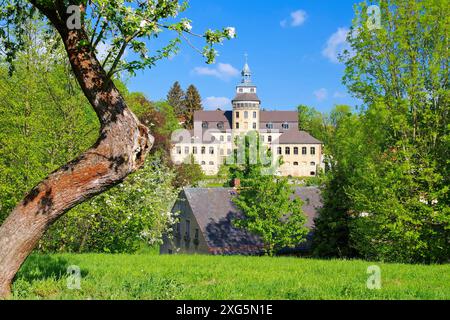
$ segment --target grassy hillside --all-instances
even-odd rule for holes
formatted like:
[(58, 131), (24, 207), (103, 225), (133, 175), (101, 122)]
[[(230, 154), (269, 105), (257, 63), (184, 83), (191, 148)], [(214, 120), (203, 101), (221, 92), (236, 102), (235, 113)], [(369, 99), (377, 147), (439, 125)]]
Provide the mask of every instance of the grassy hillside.
[[(32, 255), (22, 268), (14, 284), (14, 298), (19, 299), (260, 299), (450, 299), (450, 265), (436, 265), (430, 266), (372, 263), (363, 261), (321, 260), (291, 258), (198, 256), (161, 256), (149, 254), (128, 255), (84, 254), (82, 255), (63, 254), (59, 255)], [(382, 274), (382, 290), (370, 290), (366, 289), (367, 267), (375, 264), (380, 266)], [(67, 290), (66, 270), (68, 265), (79, 265), (82, 275), (81, 290)]]

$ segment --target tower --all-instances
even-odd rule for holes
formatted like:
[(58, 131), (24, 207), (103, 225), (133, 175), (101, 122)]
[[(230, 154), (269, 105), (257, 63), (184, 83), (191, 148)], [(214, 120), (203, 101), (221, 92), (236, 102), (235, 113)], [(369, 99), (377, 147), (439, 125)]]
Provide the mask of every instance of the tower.
[(232, 128), (240, 132), (247, 132), (253, 130), (259, 130), (260, 116), (260, 101), (257, 95), (257, 88), (252, 81), (252, 74), (246, 58), (246, 62), (241, 72), (242, 78), (241, 82), (236, 87), (236, 97), (232, 100), (233, 110), (233, 121)]

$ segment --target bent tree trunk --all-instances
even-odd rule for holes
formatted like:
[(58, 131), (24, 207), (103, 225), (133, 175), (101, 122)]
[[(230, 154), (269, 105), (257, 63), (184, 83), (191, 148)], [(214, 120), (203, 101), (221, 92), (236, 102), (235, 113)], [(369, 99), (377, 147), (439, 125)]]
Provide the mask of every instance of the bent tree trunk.
[(22, 264), (35, 247), (40, 238), (53, 223), (71, 208), (116, 184), (143, 165), (145, 158), (154, 140), (148, 133), (148, 129), (140, 123), (132, 112), (128, 109), (122, 96), (112, 82), (107, 80), (106, 74), (90, 48), (82, 45), (88, 40), (84, 30), (67, 30), (65, 19), (66, 15), (63, 9), (59, 12), (53, 7), (43, 7), (31, 1), (50, 21), (55, 26), (63, 41), (74, 73), (85, 95), (96, 112), (101, 124), (100, 135), (95, 145), (76, 159), (52, 173), (28, 193), (12, 212), (0, 228), (0, 299), (10, 296), (12, 280)]

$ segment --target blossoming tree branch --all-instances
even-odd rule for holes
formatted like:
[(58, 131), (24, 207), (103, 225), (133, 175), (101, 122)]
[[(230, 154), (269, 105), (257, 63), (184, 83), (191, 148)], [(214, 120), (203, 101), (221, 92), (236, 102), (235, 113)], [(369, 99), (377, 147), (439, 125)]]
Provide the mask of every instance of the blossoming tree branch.
[[(113, 81), (115, 74), (126, 72), (132, 75), (138, 70), (152, 67), (157, 61), (175, 54), (183, 41), (203, 55), (207, 63), (213, 63), (217, 55), (214, 46), (235, 37), (235, 29), (231, 27), (199, 33), (194, 33), (191, 20), (181, 17), (188, 5), (177, 0), (149, 0), (145, 1), (103, 0), (82, 1), (78, 0), (0, 0), (0, 52), (10, 68), (10, 72), (14, 72), (14, 60), (23, 47), (26, 21), (39, 17), (46, 21), (50, 38), (58, 37), (63, 44), (73, 72), (84, 94), (100, 120), (100, 130), (97, 142), (88, 150), (72, 161), (52, 173), (31, 190), (13, 210), (0, 228), (0, 299), (9, 296), (13, 279), (20, 267), (47, 229), (68, 210), (119, 183), (143, 165), (145, 158), (153, 143), (153, 139), (149, 131), (130, 110)], [(169, 32), (172, 36), (171, 40), (160, 48), (154, 49), (153, 44), (162, 32)], [(100, 59), (97, 53), (100, 43), (108, 48), (106, 55)], [(198, 49), (193, 43), (195, 38), (200, 38), (205, 45)], [(124, 60), (124, 55), (127, 50), (135, 53), (132, 60)]]

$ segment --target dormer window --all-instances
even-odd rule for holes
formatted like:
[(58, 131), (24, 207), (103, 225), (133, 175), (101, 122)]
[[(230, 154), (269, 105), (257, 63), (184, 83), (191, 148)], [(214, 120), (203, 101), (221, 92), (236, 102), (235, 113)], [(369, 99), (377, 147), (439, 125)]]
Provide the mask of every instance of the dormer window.
[(286, 122), (282, 124), (282, 128), (285, 129), (289, 129), (289, 123)]
[(224, 123), (222, 122), (218, 122), (217, 125), (218, 130), (219, 129), (223, 129), (224, 127)]
[(254, 93), (256, 91), (254, 90), (256, 89), (252, 88), (250, 89), (251, 93)]
[(202, 121), (202, 128), (207, 129), (208, 127), (208, 122), (204, 121), (203, 123)]
[(239, 93), (243, 93), (243, 89), (241, 87), (239, 90)]
[(269, 122), (271, 123), (267, 123), (266, 126), (267, 129), (273, 129), (273, 123)]

